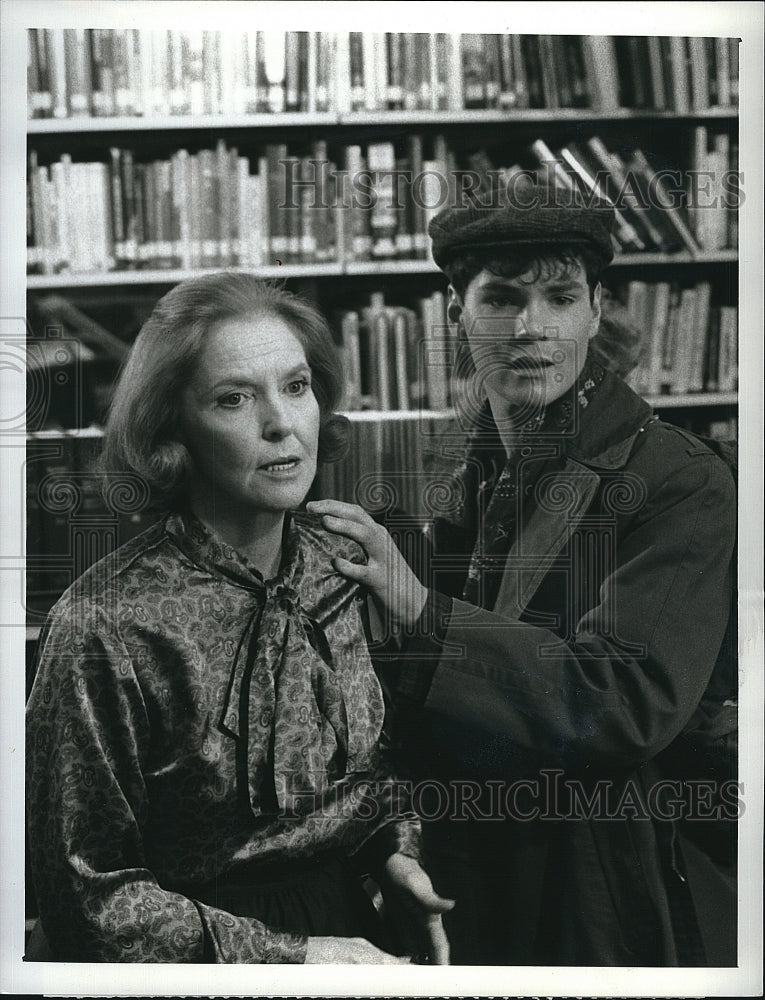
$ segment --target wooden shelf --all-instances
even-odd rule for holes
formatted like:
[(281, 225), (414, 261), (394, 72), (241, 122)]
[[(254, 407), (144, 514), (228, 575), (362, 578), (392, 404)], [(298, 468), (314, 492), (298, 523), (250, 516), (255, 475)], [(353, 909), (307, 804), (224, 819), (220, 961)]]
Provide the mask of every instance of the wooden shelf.
[(333, 112), (309, 113), (305, 112), (273, 113), (239, 116), (215, 115), (172, 115), (154, 118), (132, 116), (31, 119), (27, 125), (28, 135), (34, 135), (134, 131), (262, 129), (269, 128), (307, 128), (321, 126), (333, 126), (462, 125), (505, 123), (605, 122), (609, 121), (735, 119), (739, 112), (737, 107), (714, 107), (685, 113), (647, 109), (621, 108), (603, 111), (584, 108), (526, 109), (412, 110)]
[(695, 254), (685, 251), (672, 254), (650, 252), (623, 254), (617, 255), (608, 267), (685, 265), (736, 263), (738, 259), (738, 251), (727, 249), (723, 250), (706, 252), (702, 251)]
[[(454, 411), (450, 409), (443, 410), (406, 410), (384, 411), (377, 410), (343, 411), (342, 413), (351, 423), (390, 422), (422, 420), (444, 420), (454, 417)], [(656, 409), (693, 407), (734, 406), (738, 403), (738, 393), (708, 393), (646, 396), (645, 400)], [(65, 429), (47, 429), (27, 432), (28, 441), (78, 439), (97, 439), (103, 437), (104, 431), (100, 426), (93, 425), (85, 428)]]
[[(379, 260), (321, 263), (291, 264), (253, 268), (232, 267), (231, 270), (247, 270), (265, 278), (307, 278), (376, 275), (381, 277), (410, 274), (436, 274), (440, 271), (432, 260), (416, 259), (412, 260)], [(54, 275), (27, 275), (27, 287), (29, 291), (75, 288), (176, 284), (188, 278), (227, 269), (220, 267), (191, 271), (184, 269), (160, 269), (132, 270), (86, 273), (62, 273)], [(694, 255), (684, 251), (676, 254), (644, 253), (618, 255), (611, 263), (610, 268), (646, 266), (705, 265), (736, 263), (739, 255), (734, 249), (712, 252), (702, 252)]]
[(692, 407), (727, 406), (735, 406), (738, 402), (738, 393), (708, 393), (694, 393), (671, 395), (657, 395), (644, 397), (647, 402), (656, 409)]

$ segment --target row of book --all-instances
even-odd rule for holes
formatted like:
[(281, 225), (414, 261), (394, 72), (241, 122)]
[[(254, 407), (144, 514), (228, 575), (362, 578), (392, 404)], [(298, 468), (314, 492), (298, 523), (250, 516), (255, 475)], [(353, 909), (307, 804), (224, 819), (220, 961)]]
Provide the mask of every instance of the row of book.
[(515, 164), (497, 167), (496, 155), (479, 148), (461, 161), (444, 136), (407, 135), (397, 144), (387, 141), (341, 146), (331, 161), (326, 140), (313, 141), (307, 154), (298, 155), (284, 143), (265, 144), (263, 155), (248, 157), (219, 139), (215, 149), (177, 150), (167, 159), (138, 163), (131, 149), (111, 148), (109, 162), (75, 162), (67, 152), (50, 165), (40, 165), (36, 151), (30, 152), (27, 207), (28, 271), (33, 274), (84, 273), (135, 268), (253, 267), (303, 262), (427, 259), (429, 250), (427, 230), (430, 219), (445, 206), (474, 202), (497, 207), (514, 199), (518, 177), (530, 171), (542, 175), (564, 193), (574, 189), (586, 198), (601, 197), (614, 203), (618, 218), (613, 240), (617, 252), (713, 251), (737, 246), (737, 209), (743, 198), (737, 167), (737, 149), (727, 133), (712, 134), (703, 125), (694, 129), (694, 159), (689, 171), (657, 169), (641, 149), (613, 151), (597, 136), (553, 150), (541, 138), (519, 151)]
[(330, 498), (357, 503), (374, 514), (397, 510), (416, 517), (432, 517), (445, 500), (428, 469), (432, 462), (432, 454), (441, 447), (442, 436), (450, 430), (452, 444), (460, 432), (446, 416), (432, 419), (410, 420), (393, 420), (382, 422), (360, 422), (352, 424), (348, 452), (341, 462), (320, 466), (310, 498)]
[(438, 291), (418, 298), (413, 307), (387, 304), (383, 292), (372, 292), (366, 305), (357, 310), (341, 310), (333, 317), (341, 349), (346, 388), (344, 406), (347, 410), (401, 411), (414, 410), (445, 411), (454, 404), (452, 375), (456, 349), (456, 329), (447, 322), (445, 294)]
[(638, 364), (627, 380), (637, 392), (647, 395), (695, 393), (701, 391), (728, 393), (737, 390), (738, 372), (737, 353), (738, 331), (738, 312), (734, 305), (713, 305), (711, 283), (703, 281), (687, 287), (664, 281), (651, 283), (637, 280), (628, 283), (624, 297), (626, 306), (638, 329), (643, 332)]
[(736, 39), (671, 37), (275, 31), (271, 30), (226, 30), (72, 29), (28, 29), (28, 89), (30, 118), (197, 115), (238, 115), (293, 112), (332, 112), (541, 108), (590, 108), (601, 112), (627, 107), (689, 113), (736, 105), (738, 94), (738, 43)]

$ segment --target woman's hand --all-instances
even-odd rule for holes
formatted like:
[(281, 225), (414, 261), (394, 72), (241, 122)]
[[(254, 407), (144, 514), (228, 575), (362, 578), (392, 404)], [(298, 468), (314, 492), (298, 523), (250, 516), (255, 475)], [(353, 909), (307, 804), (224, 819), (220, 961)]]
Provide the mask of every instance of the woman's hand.
[(387, 919), (397, 934), (403, 947), (412, 954), (425, 957), (431, 965), (449, 965), (449, 947), (442, 921), (442, 914), (451, 910), (455, 904), (453, 900), (442, 898), (433, 889), (431, 880), (415, 859), (396, 853), (386, 860), (380, 885)]
[(422, 613), (428, 593), (404, 559), (387, 530), (375, 522), (371, 516), (359, 506), (334, 500), (309, 501), (307, 508), (310, 512), (321, 516), (323, 525), (329, 531), (346, 536), (360, 544), (367, 554), (367, 563), (362, 565), (337, 557), (333, 561), (335, 568), (345, 576), (367, 587), (395, 622), (404, 626), (413, 626)]
[(308, 937), (308, 941), (305, 964), (411, 964), (411, 958), (394, 956), (381, 950), (363, 938), (353, 938), (326, 936)]

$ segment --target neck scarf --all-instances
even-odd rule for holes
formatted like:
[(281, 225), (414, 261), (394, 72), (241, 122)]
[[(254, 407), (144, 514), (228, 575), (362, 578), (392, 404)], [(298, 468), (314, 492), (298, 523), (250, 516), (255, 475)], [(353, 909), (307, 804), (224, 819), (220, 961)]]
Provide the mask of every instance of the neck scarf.
[(317, 529), (301, 531), (292, 520), (285, 530), (282, 565), (276, 577), (266, 582), (235, 549), (218, 541), (197, 520), (186, 515), (185, 547), (231, 581), (256, 593), (258, 601), (247, 622), (236, 652), (222, 718), (222, 727), (239, 741), (250, 808), (256, 816), (276, 809), (283, 814), (296, 815), (314, 811), (328, 786), (353, 770), (364, 770), (377, 745), (384, 712), (381, 690), (371, 664), (358, 605), (358, 587), (335, 573), (328, 550), (316, 544)]

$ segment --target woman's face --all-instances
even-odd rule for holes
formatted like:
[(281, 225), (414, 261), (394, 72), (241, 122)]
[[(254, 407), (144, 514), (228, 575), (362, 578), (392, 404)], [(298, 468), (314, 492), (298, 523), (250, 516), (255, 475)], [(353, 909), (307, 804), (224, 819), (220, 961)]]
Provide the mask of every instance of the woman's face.
[(260, 314), (248, 318), (223, 321), (209, 331), (193, 377), (182, 398), (182, 437), (193, 463), (189, 479), (191, 493), (213, 500), (218, 516), (247, 518), (259, 512), (282, 512), (299, 505), (304, 499), (316, 474), (320, 411), (311, 384), (311, 374), (302, 345), (289, 325), (279, 317)]

